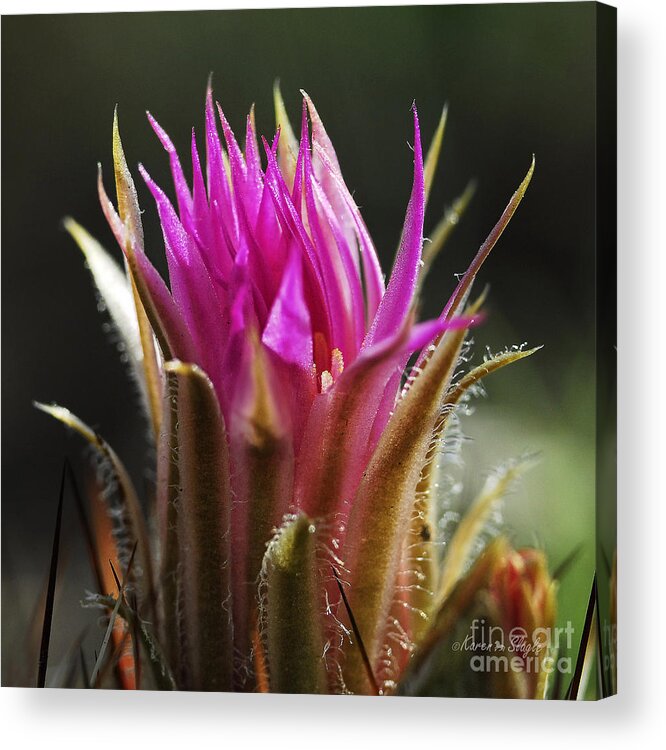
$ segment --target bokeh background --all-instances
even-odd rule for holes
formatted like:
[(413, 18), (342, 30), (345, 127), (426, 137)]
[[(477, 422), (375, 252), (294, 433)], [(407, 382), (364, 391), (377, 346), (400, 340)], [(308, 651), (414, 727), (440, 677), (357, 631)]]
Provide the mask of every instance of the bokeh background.
[[(83, 467), (81, 442), (31, 406), (32, 399), (61, 402), (100, 430), (126, 461), (140, 486), (151, 481), (142, 470), (147, 451), (133, 389), (108, 333), (79, 251), (60, 227), (62, 216), (73, 215), (108, 247), (116, 249), (96, 201), (96, 164), (100, 161), (111, 186), (111, 122), (116, 103), (129, 165), (142, 161), (159, 183), (169, 184), (167, 158), (144, 117), (148, 108), (187, 154), (191, 126), (202, 127), (205, 84), (212, 70), (216, 93), (233, 127), (242, 128), (247, 110), (255, 102), (259, 131), (273, 134), (271, 87), (278, 76), (292, 118), (299, 116), (301, 87), (312, 96), (335, 144), (347, 182), (361, 208), (386, 270), (390, 268), (409, 196), (412, 169), (410, 104), (416, 99), (425, 143), (430, 140), (445, 101), (450, 105), (442, 160), (430, 201), (425, 234), (472, 177), (479, 183), (475, 198), (428, 281), (424, 315), (435, 315), (502, 210), (536, 153), (537, 169), (526, 199), (484, 268), (480, 281), (491, 285), (488, 320), (476, 333), (476, 357), (514, 343), (545, 344), (542, 352), (487, 381), (488, 396), (465, 421), (462, 509), (495, 465), (525, 452), (538, 452), (540, 461), (506, 502), (505, 516), (513, 541), (546, 547), (554, 570), (575, 548), (580, 552), (561, 583), (560, 617), (580, 630), (594, 567), (595, 475), (594, 252), (595, 168), (595, 6), (594, 3), (29, 16), (2, 19), (3, 192), (2, 253), (2, 598), (2, 684), (32, 684), (36, 665), (25, 662), (23, 648), (40, 616), (35, 606), (46, 579), (63, 456)], [(92, 586), (72, 506), (65, 512), (65, 559), (55, 612), (51, 663), (63, 661), (77, 630), (89, 623), (90, 654), (101, 636), (93, 614), (78, 607), (84, 588)], [(139, 183), (150, 256), (164, 270), (161, 234), (147, 189)]]

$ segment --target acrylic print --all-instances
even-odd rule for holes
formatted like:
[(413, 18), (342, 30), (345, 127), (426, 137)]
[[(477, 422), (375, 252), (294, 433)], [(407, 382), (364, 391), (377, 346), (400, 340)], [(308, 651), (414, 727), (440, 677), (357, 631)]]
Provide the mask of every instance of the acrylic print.
[(584, 700), (615, 692), (614, 365), (614, 10), (594, 3), (27, 16), (3, 18), (3, 457), (2, 678), (4, 686)]

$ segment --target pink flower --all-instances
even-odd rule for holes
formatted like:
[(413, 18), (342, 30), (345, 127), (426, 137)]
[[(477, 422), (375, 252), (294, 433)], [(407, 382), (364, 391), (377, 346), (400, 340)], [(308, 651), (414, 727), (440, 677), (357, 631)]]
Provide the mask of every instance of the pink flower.
[[(114, 151), (118, 213), (98, 180), (102, 208), (126, 258), (127, 283), (137, 314), (125, 329), (158, 446), (157, 536), (137, 532), (145, 561), (159, 559), (159, 576), (144, 586), (144, 598), (158, 600), (152, 612), (174, 682), (182, 688), (376, 692), (386, 687), (379, 673), (392, 621), (410, 641), (417, 631), (403, 612), (416, 609), (416, 593), (399, 594), (418, 486), (427, 480), (428, 453), (444, 432), (447, 397), (452, 409), (465, 391), (450, 387), (467, 329), (480, 319), (479, 304), (468, 305), (468, 293), (476, 274), (519, 204), (530, 180), (533, 166), (436, 320), (416, 322), (417, 297), (421, 282), (425, 207), (444, 129), (442, 120), (424, 166), (417, 109), (414, 105), (413, 183), (396, 260), (386, 286), (373, 242), (342, 176), (338, 158), (311, 99), (303, 92), (300, 141), (295, 138), (276, 89), (277, 134), (259, 145), (252, 111), (247, 118), (243, 150), (208, 88), (205, 111), (205, 167), (192, 131), (190, 187), (172, 141), (149, 113), (150, 123), (169, 156), (176, 197), (175, 206), (142, 165), (138, 168), (155, 201), (162, 226), (169, 276), (168, 288), (145, 254), (138, 200), (114, 122)], [(71, 223), (103, 295), (105, 285), (97, 248), (79, 226)], [(319, 659), (294, 672), (292, 657), (320, 652)], [(527, 354), (522, 352), (471, 375), (470, 384), (492, 369)], [(402, 376), (412, 355), (416, 363), (404, 388)], [(404, 607), (395, 615), (396, 597)]]

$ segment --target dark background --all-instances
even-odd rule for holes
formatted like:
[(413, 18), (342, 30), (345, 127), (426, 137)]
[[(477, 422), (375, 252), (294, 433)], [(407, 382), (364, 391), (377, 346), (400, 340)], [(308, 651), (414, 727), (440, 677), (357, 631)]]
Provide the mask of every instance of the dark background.
[[(172, 137), (187, 164), (191, 125), (202, 131), (206, 78), (213, 71), (215, 93), (234, 128), (242, 132), (246, 112), (255, 101), (259, 131), (273, 134), (271, 85), (277, 76), (293, 121), (298, 121), (301, 87), (313, 97), (337, 150), (345, 178), (363, 212), (386, 271), (390, 268), (411, 186), (411, 101), (417, 101), (425, 145), (429, 143), (444, 101), (450, 104), (443, 156), (431, 198), (425, 235), (472, 176), (479, 181), (475, 199), (427, 283), (425, 315), (437, 314), (454, 286), (454, 273), (463, 271), (537, 154), (536, 173), (526, 199), (482, 272), (482, 282), (492, 281), (488, 323), (477, 332), (477, 360), (487, 343), (493, 350), (510, 343), (546, 344), (543, 351), (512, 373), (499, 374), (468, 428), (476, 444), (466, 469), (472, 491), (496, 460), (526, 449), (543, 450), (545, 459), (521, 494), (513, 522), (519, 540), (544, 544), (553, 558), (561, 558), (580, 541), (588, 543), (570, 588), (563, 587), (563, 612), (576, 619), (585, 606), (593, 534), (594, 178), (595, 4), (594, 3), (3, 17), (2, 22), (3, 193), (2, 254), (2, 348), (3, 683), (7, 684), (7, 652), (18, 648), (46, 572), (63, 456), (80, 457), (81, 443), (31, 406), (32, 399), (60, 402), (102, 431), (141, 482), (146, 448), (133, 390), (96, 308), (95, 295), (78, 249), (60, 227), (61, 217), (71, 214), (108, 247), (117, 251), (96, 200), (96, 162), (102, 162), (108, 188), (112, 190), (111, 127), (114, 104), (118, 103), (125, 150), (133, 170), (140, 159), (159, 183), (170, 187), (167, 159), (143, 114), (148, 108)], [(71, 591), (65, 586), (56, 610), (54, 649), (62, 648), (83, 585), (77, 578)], [(152, 200), (138, 179), (150, 257), (163, 269), (163, 247)], [(64, 533), (75, 571), (80, 552), (75, 515), (68, 510)]]

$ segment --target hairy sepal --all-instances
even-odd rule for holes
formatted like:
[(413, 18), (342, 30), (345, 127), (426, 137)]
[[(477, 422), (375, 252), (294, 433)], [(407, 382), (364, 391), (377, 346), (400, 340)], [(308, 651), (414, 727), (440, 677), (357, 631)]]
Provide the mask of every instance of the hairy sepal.
[[(405, 557), (412, 571), (411, 575), (417, 579), (411, 586), (405, 597), (407, 604), (406, 611), (403, 615), (406, 632), (414, 643), (418, 643), (429, 627), (431, 615), (438, 602), (437, 590), (440, 585), (440, 573), (436, 511), (438, 474), (437, 469), (437, 455), (443, 446), (448, 421), (455, 407), (474, 385), (487, 375), (536, 352), (540, 347), (527, 350), (512, 350), (494, 355), (462, 377), (446, 394), (432, 436), (415, 494), (413, 513), (406, 545)], [(446, 585), (450, 590), (452, 578)], [(501, 481), (497, 489), (501, 492)], [(483, 506), (475, 507), (479, 512)], [(478, 301), (471, 309), (478, 306)]]
[[(324, 651), (316, 546), (316, 526), (307, 516), (301, 514), (285, 523), (268, 546), (263, 562), (262, 581), (264, 592), (266, 652), (271, 692), (286, 693), (327, 693), (327, 684)], [(298, 655), (294, 653), (294, 637), (298, 638)]]
[(186, 671), (189, 690), (226, 691), (232, 689), (233, 653), (233, 634), (230, 581), (230, 520), (231, 492), (229, 484), (229, 463), (226, 430), (212, 383), (198, 366), (171, 360), (165, 364), (165, 370), (176, 390), (171, 392), (176, 401), (174, 413), (177, 418), (177, 448), (175, 455), (178, 465), (179, 496), (177, 500), (179, 564), (182, 568), (183, 612), (184, 625), (187, 635), (186, 652), (187, 666)]
[(161, 552), (160, 589), (163, 620), (162, 641), (175, 679), (182, 685), (187, 684), (187, 663), (185, 659), (185, 627), (183, 617), (183, 582), (179, 536), (179, 508), (180, 486), (178, 433), (178, 375), (168, 370), (165, 374), (165, 384), (163, 406), (163, 417), (157, 455), (157, 484), (156, 499)]
[(34, 402), (35, 407), (77, 432), (94, 450), (101, 460), (109, 466), (117, 485), (118, 507), (109, 506), (109, 511), (119, 525), (118, 553), (122, 564), (127, 564), (127, 555), (135, 542), (138, 546), (138, 555), (142, 572), (141, 592), (149, 603), (150, 609), (154, 611), (154, 602), (153, 567), (147, 527), (137, 494), (126, 468), (111, 446), (95, 431), (65, 407)]
[[(469, 635), (471, 623), (477, 615), (479, 619), (485, 614), (482, 592), (486, 591), (493, 571), (509, 549), (508, 542), (501, 536), (490, 542), (473, 566), (458, 583), (444, 605), (439, 607), (433, 614), (433, 623), (426, 636), (419, 645), (402, 678), (398, 690), (399, 694), (408, 696), (439, 695), (462, 697), (493, 697), (493, 687), (488, 674), (474, 674), (474, 687), (469, 686), (470, 658), (473, 652), (455, 646)], [(510, 670), (506, 677), (508, 682), (513, 682)]]
[(473, 386), (488, 375), (499, 370), (506, 366), (519, 361), (528, 357), (540, 350), (543, 346), (540, 346), (529, 349), (512, 349), (495, 354), (485, 359), (483, 363), (477, 366), (464, 375), (447, 396), (445, 402), (445, 406), (452, 406), (458, 403)]
[(280, 396), (286, 386), (272, 365), (270, 357), (254, 331), (249, 332), (240, 376), (234, 400), (232, 423), (230, 430), (232, 462), (234, 467), (234, 484), (235, 500), (232, 512), (232, 523), (234, 531), (234, 610), (236, 650), (241, 656), (249, 657), (252, 632), (256, 628), (257, 596), (257, 584), (266, 547), (292, 502), (293, 472), (294, 462), (291, 423)]
[[(395, 583), (406, 533), (409, 526), (415, 492), (442, 400), (455, 370), (467, 328), (445, 332), (421, 373), (398, 405), (381, 438), (366, 470), (353, 503), (345, 552), (345, 563), (352, 572), (349, 598), (367, 653), (373, 663), (380, 653), (382, 636), (393, 600)], [(371, 690), (362, 664), (360, 648), (353, 644), (345, 646), (346, 656), (344, 675), (347, 686), (354, 692), (366, 693)]]
[(121, 338), (123, 349), (131, 364), (137, 381), (142, 391), (142, 396), (146, 398), (142, 365), (143, 353), (136, 312), (133, 305), (132, 288), (122, 268), (94, 237), (72, 218), (66, 217), (63, 221), (63, 226), (74, 240), (82, 252), (102, 301)]
[(475, 542), (484, 529), (495, 506), (506, 494), (511, 485), (529, 467), (529, 460), (510, 463), (488, 478), (482, 490), (458, 526), (447, 548), (446, 556), (442, 567), (436, 599), (436, 607), (441, 607), (464, 574), (473, 555)]
[(117, 108), (114, 112), (113, 133), (113, 147), (114, 167), (119, 217), (125, 229), (126, 261), (126, 271), (132, 293), (142, 353), (142, 362), (148, 411), (151, 421), (155, 443), (159, 439), (161, 416), (161, 402), (162, 384), (159, 359), (155, 344), (154, 329), (149, 320), (136, 278), (130, 269), (128, 255), (135, 251), (143, 253), (144, 241), (140, 210), (135, 186), (127, 165), (119, 133)]

